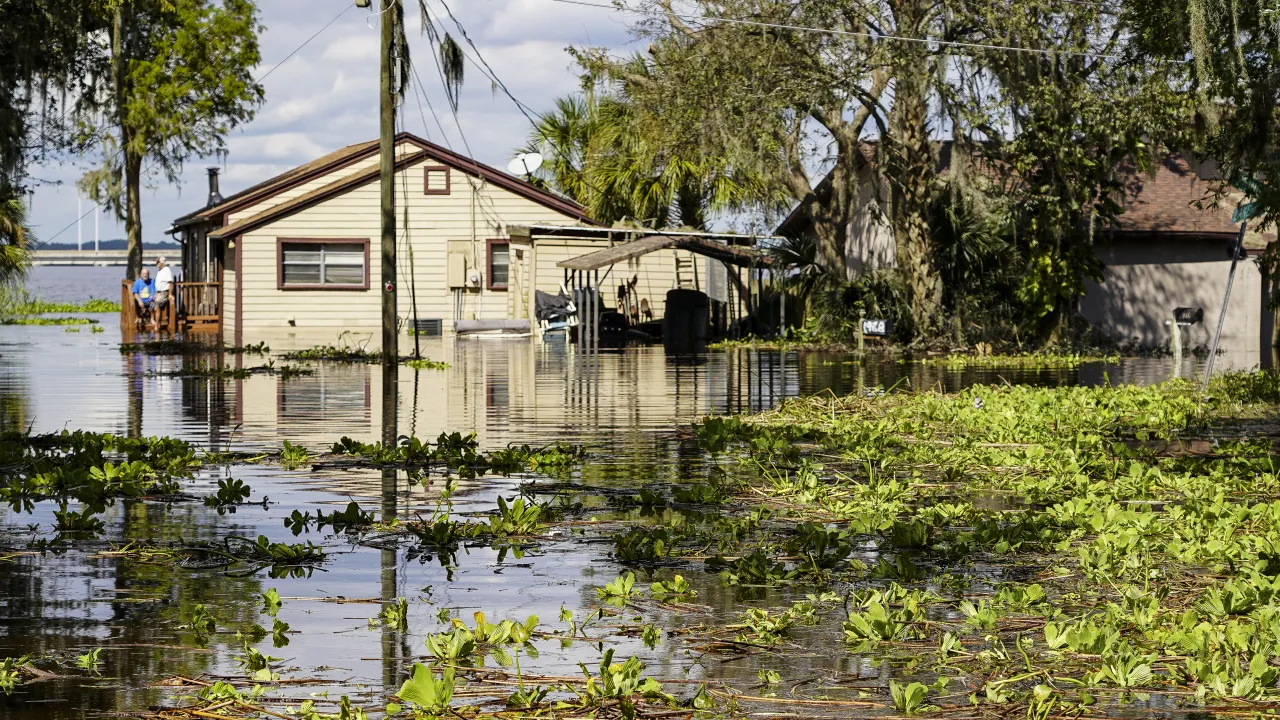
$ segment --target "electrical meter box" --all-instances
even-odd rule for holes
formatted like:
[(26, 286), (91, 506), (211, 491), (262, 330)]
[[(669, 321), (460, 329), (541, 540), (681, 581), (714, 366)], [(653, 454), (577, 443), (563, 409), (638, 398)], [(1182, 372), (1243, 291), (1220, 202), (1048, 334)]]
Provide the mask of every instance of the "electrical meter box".
[(447, 284), (450, 289), (466, 288), (468, 284), (468, 272), (471, 267), (471, 243), (464, 240), (449, 240), (447, 247), (446, 273)]

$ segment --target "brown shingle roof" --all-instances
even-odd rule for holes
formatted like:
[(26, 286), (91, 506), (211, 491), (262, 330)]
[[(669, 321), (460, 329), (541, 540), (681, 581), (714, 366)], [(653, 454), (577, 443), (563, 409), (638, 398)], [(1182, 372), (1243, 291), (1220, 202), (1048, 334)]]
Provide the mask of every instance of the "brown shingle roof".
[[(379, 142), (375, 140), (348, 146), (286, 172), (232, 195), (216, 206), (198, 210), (175, 220), (174, 227), (200, 223), (218, 223), (225, 215), (374, 155), (379, 152)], [(419, 147), (426, 156), (460, 171), (484, 178), (488, 182), (581, 221), (593, 223), (580, 205), (492, 167), (408, 133), (398, 133), (396, 143), (408, 142)], [(306, 204), (288, 203), (289, 207), (298, 209)], [(327, 188), (342, 184), (340, 180), (325, 187)], [(315, 193), (308, 193), (305, 197), (312, 198)]]
[[(1124, 162), (1116, 168), (1125, 187), (1124, 212), (1107, 232), (1111, 236), (1136, 234), (1198, 236), (1209, 238), (1233, 237), (1239, 228), (1230, 221), (1236, 192), (1229, 190), (1228, 197), (1222, 199), (1218, 208), (1212, 207), (1212, 196), (1217, 180), (1206, 172), (1204, 177), (1182, 154), (1170, 153), (1162, 158), (1151, 173), (1141, 171), (1131, 162)], [(778, 233), (804, 231), (808, 222), (798, 206), (779, 228)], [(939, 155), (939, 172), (946, 173), (951, 155), (949, 142), (941, 145)], [(1253, 246), (1275, 238), (1274, 232), (1262, 235), (1250, 232), (1245, 244)], [(821, 192), (827, 182), (826, 178), (816, 191)]]
[(1209, 199), (1216, 185), (1215, 179), (1202, 178), (1183, 155), (1169, 153), (1158, 163), (1153, 174), (1139, 171), (1132, 162), (1121, 163), (1117, 171), (1125, 186), (1124, 212), (1113, 226), (1113, 231), (1126, 232), (1196, 234), (1234, 234), (1238, 229), (1231, 223), (1231, 209), (1210, 207)]
[(354, 162), (378, 149), (379, 142), (375, 140), (347, 146), (259, 183), (227, 197), (219, 205), (199, 209), (177, 219), (173, 224), (178, 227), (196, 222), (211, 221), (223, 214), (273, 195), (317, 174), (330, 171), (350, 162)]
[[(229, 238), (248, 231), (278, 218), (284, 217), (329, 198), (343, 193), (379, 178), (380, 168), (375, 166), (352, 174), (302, 195), (274, 206), (264, 211), (237, 221), (208, 233), (211, 238)], [(429, 153), (421, 151), (399, 158), (394, 167), (398, 171), (427, 158)]]

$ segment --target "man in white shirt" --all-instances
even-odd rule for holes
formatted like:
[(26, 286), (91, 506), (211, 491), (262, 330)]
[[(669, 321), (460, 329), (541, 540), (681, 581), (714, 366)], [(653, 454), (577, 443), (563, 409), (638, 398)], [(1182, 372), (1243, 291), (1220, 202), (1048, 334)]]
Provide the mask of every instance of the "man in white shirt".
[(174, 279), (172, 270), (167, 264), (165, 256), (159, 256), (156, 260), (157, 271), (155, 281), (156, 296), (153, 302), (152, 323), (153, 332), (157, 329), (161, 314), (164, 312), (173, 313), (173, 305), (171, 298), (171, 286)]

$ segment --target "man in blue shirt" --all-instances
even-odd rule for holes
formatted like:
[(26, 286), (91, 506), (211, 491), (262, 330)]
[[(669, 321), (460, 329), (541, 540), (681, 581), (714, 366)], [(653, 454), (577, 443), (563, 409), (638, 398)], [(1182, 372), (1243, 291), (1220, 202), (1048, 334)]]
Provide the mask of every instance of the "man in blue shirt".
[(135, 325), (141, 326), (149, 317), (152, 303), (156, 293), (155, 283), (150, 277), (149, 269), (144, 267), (141, 271), (140, 277), (136, 279), (132, 287), (132, 295), (136, 308), (136, 316)]

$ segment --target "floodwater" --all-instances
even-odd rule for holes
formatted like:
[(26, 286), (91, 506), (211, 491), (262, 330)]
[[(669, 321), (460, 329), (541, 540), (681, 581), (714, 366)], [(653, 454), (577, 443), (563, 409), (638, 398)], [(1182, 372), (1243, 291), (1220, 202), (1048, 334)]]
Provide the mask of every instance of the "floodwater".
[[(296, 538), (282, 521), (294, 511), (335, 510), (354, 500), (366, 509), (401, 518), (434, 511), (440, 490), (361, 470), (287, 470), (255, 464), (204, 467), (188, 488), (192, 501), (120, 501), (107, 510), (103, 541), (60, 551), (31, 551), (31, 543), (50, 535), (55, 505), (39, 502), (31, 514), (0, 508), (0, 658), (34, 652), (54, 677), (24, 684), (0, 701), (0, 717), (65, 719), (144, 711), (192, 692), (161, 685), (168, 677), (244, 676), (234, 662), (245, 642), (236, 635), (256, 624), (271, 627), (259, 594), (274, 587), (285, 601), (278, 617), (291, 625), (288, 645), (274, 649), (271, 637), (249, 644), (281, 659), (272, 665), (283, 677), (318, 681), (272, 691), (300, 698), (327, 690), (379, 708), (425, 651), (424, 635), (448, 628), (441, 615), (465, 618), (483, 610), (490, 622), (538, 615), (545, 630), (560, 629), (562, 607), (581, 621), (599, 604), (595, 590), (624, 571), (609, 555), (613, 544), (560, 531), (517, 552), (477, 544), (460, 550), (453, 565), (412, 546), (310, 531)], [(842, 355), (739, 350), (675, 362), (655, 347), (586, 355), (562, 344), (520, 340), (423, 341), (425, 356), (450, 363), (448, 370), (400, 370), (393, 387), (384, 387), (380, 367), (318, 364), (314, 375), (288, 379), (260, 374), (244, 379), (175, 378), (158, 374), (179, 368), (183, 358), (122, 354), (113, 316), (103, 316), (104, 334), (44, 326), (0, 326), (0, 425), (39, 433), (78, 428), (131, 436), (173, 435), (212, 450), (276, 451), (285, 439), (320, 453), (344, 435), (368, 442), (382, 439), (384, 403), (396, 399), (396, 432), (431, 440), (441, 432), (476, 432), (484, 449), (569, 441), (587, 448), (585, 465), (555, 480), (581, 520), (619, 518), (603, 499), (612, 494), (705, 481), (720, 469), (679, 431), (707, 414), (760, 411), (790, 397), (825, 392), (841, 394), (877, 387), (954, 389), (976, 383), (1013, 382), (1056, 384), (1161, 381), (1173, 371), (1170, 360), (1141, 360), (1055, 371), (957, 371), (894, 363), (855, 364)], [(190, 544), (261, 535), (277, 541), (323, 544), (330, 558), (313, 572), (280, 578), (120, 558), (103, 552), (132, 541)], [(587, 627), (622, 658), (638, 655), (648, 676), (676, 682), (665, 689), (687, 699), (700, 680), (716, 679), (749, 688), (766, 658), (714, 658), (697, 653), (670, 633), (654, 649), (615, 631), (626, 618), (607, 618)], [(777, 607), (805, 588), (748, 595), (723, 586), (714, 574), (684, 568), (704, 609), (676, 615), (655, 607), (640, 621), (665, 627), (726, 624), (747, 606)], [(819, 652), (786, 660), (783, 683), (821, 676), (829, 686), (887, 683), (852, 654)], [(525, 673), (574, 674), (600, 663), (601, 644), (535, 640), (540, 656), (520, 658)], [(484, 477), (461, 483), (453, 498), (457, 514), (491, 512), (499, 495), (511, 498), (530, 477)], [(199, 502), (229, 476), (250, 485), (252, 503), (223, 516)], [(219, 625), (207, 648), (197, 647), (185, 627), (197, 603), (207, 606)], [(408, 632), (394, 632), (370, 624), (386, 600), (408, 599)], [(100, 675), (75, 668), (75, 657), (102, 647)], [(312, 344), (312, 338), (281, 335), (272, 351)], [(252, 366), (267, 362), (260, 356), (228, 356), (215, 361)], [(92, 292), (57, 296), (55, 279), (40, 292), (47, 299), (81, 299)], [(1184, 374), (1197, 370), (1191, 359), (1178, 370)]]

